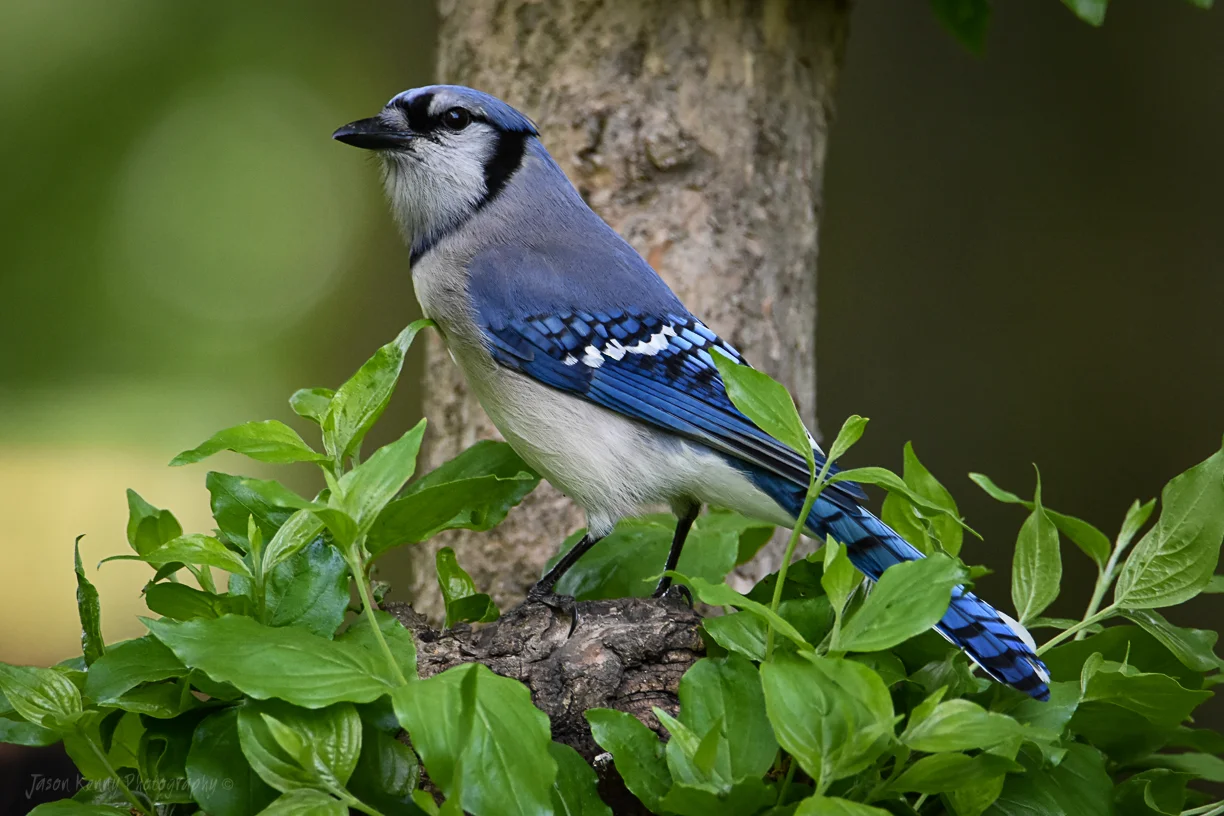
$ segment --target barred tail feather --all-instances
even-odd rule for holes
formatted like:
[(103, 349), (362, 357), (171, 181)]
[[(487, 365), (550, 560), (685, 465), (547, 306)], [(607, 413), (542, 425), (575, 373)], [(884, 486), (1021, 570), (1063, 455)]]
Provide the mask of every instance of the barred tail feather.
[[(1044, 664), (1035, 654), (1035, 645), (1030, 635), (1018, 622), (995, 609), (962, 586), (953, 588), (950, 607), (935, 628), (947, 640), (960, 648), (992, 678), (1043, 701), (1049, 699), (1048, 672)], [(860, 507), (844, 507), (819, 499), (807, 521), (810, 532), (822, 537), (829, 535), (846, 546), (849, 559), (862, 573), (877, 581), (887, 566), (924, 557), (919, 551), (867, 510)]]
[[(992, 678), (1043, 701), (1050, 699), (1048, 670), (1035, 653), (1035, 642), (1024, 627), (961, 586), (953, 587), (949, 608), (935, 628), (944, 638), (961, 649)], [(925, 556), (879, 519), (848, 496), (832, 493), (822, 495), (813, 507), (807, 521), (808, 532), (821, 538), (829, 536), (846, 546), (850, 561), (874, 582), (889, 566)], [(776, 476), (758, 472), (748, 474), (755, 484), (794, 516), (800, 511), (804, 496), (801, 488)]]

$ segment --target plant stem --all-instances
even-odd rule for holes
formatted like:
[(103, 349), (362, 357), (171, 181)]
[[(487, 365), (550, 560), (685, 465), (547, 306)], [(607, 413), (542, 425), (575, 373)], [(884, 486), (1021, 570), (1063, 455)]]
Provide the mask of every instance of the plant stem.
[(1215, 803), (1183, 811), (1180, 816), (1219, 816), (1219, 814), (1224, 814), (1224, 801), (1220, 801)]
[(188, 568), (196, 578), (202, 589), (211, 593), (216, 594), (216, 587), (213, 581), (210, 567), (206, 566), (201, 566), (193, 568), (190, 565)]
[(1117, 610), (1116, 605), (1112, 604), (1104, 609), (1086, 618), (1053, 637), (1035, 651), (1038, 656), (1072, 636), (1114, 615)]
[(78, 729), (78, 734), (87, 742), (99, 761), (128, 801), (132, 804), (133, 808), (146, 816), (153, 816), (152, 811), (148, 809), (127, 785), (113, 766), (106, 755), (91, 737)]
[(797, 761), (791, 756), (789, 765), (779, 790), (778, 796), (776, 802), (776, 806), (782, 806), (784, 802), (786, 794), (795, 774)]
[(928, 797), (928, 794), (921, 794), (914, 804), (913, 809), (915, 812), (919, 811), (922, 806), (925, 802)]
[(355, 542), (345, 556), (353, 579), (357, 586), (365, 611), (365, 617), (372, 630), (374, 636), (386, 658), (393, 676), (399, 685), (407, 685), (407, 680), (392, 653), (374, 616), (374, 608), (370, 591), (365, 575), (360, 550), (360, 540)]
[[(1103, 600), (1105, 594), (1113, 583), (1118, 562), (1126, 546), (1120, 546), (1116, 544), (1105, 566), (1099, 574), (1094, 591), (1085, 614), (1085, 619), (1092, 617), (1096, 614)], [(1075, 635), (1075, 640), (1081, 640), (1087, 633), (1082, 630)]]
[[(818, 474), (813, 474), (804, 502), (790, 537), (779, 569), (770, 607), (771, 611), (777, 614), (787, 573), (800, 537), (806, 527), (806, 521), (816, 500), (826, 484), (826, 477), (832, 462), (828, 457)], [(771, 622), (767, 628), (765, 661), (771, 661), (774, 646), (775, 632)]]
[(340, 799), (346, 806), (352, 809), (357, 810), (370, 816), (384, 816), (381, 812), (358, 799), (342, 787), (335, 787), (331, 785), (326, 785), (328, 792)]

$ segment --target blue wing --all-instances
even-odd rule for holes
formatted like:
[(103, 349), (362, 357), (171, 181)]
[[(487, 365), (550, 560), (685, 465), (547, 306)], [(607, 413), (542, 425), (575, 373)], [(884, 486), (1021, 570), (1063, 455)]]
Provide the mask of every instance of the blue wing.
[[(745, 466), (760, 468), (806, 489), (808, 474), (806, 459), (756, 426), (731, 403), (710, 352), (716, 348), (741, 364), (743, 357), (690, 314), (651, 314), (631, 309), (612, 309), (605, 312), (567, 311), (511, 319), (482, 315), (482, 327), (495, 361), (548, 385), (582, 397), (611, 410), (703, 444)], [(830, 493), (850, 503), (866, 498), (859, 486), (844, 482), (830, 488)], [(817, 462), (822, 465), (824, 458), (817, 448)]]

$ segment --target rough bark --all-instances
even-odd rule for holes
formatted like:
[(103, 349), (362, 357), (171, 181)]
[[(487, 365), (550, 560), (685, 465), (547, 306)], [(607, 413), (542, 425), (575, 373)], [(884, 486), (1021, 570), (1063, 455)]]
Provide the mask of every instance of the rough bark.
[(536, 603), (526, 603), (509, 611), (496, 622), (474, 628), (464, 624), (443, 632), (435, 629), (408, 604), (388, 603), (383, 608), (395, 615), (415, 636), (420, 676), (429, 677), (460, 663), (479, 662), (501, 675), (522, 681), (530, 690), (534, 704), (549, 715), (553, 739), (576, 749), (598, 771), (601, 797), (618, 814), (648, 813), (625, 788), (610, 759), (593, 740), (583, 713), (591, 708), (613, 708), (634, 714), (665, 739), (667, 735), (652, 710), (655, 705), (676, 717), (679, 706), (677, 686), (685, 671), (703, 654), (704, 646), (699, 632), (700, 616), (682, 600), (626, 599), (577, 603), (569, 612)]
[[(790, 387), (809, 426), (815, 429), (815, 349), (817, 224), (826, 141), (832, 117), (833, 93), (846, 33), (848, 0), (439, 0), (441, 22), (438, 58), (439, 81), (472, 85), (507, 99), (536, 119), (545, 143), (592, 207), (639, 250), (694, 312), (758, 366)], [(418, 609), (435, 616), (439, 608), (433, 576), (433, 553), (439, 545), (455, 546), (461, 562), (500, 603), (519, 598), (564, 536), (582, 524), (581, 514), (554, 490), (545, 485), (492, 534), (448, 534), (421, 548), (412, 594)], [(428, 463), (435, 466), (478, 439), (497, 435), (433, 334), (428, 344), (425, 411), (432, 424)], [(779, 559), (767, 547), (754, 574), (767, 572)]]

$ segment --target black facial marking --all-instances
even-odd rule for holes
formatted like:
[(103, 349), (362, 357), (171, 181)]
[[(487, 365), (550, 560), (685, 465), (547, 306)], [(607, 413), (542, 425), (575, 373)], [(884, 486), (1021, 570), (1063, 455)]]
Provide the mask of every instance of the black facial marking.
[(436, 117), (431, 117), (429, 111), (434, 95), (430, 93), (423, 93), (406, 100), (399, 100), (398, 105), (404, 114), (412, 131), (421, 134), (427, 134), (434, 130), (440, 124)]
[(525, 154), (527, 135), (523, 133), (498, 131), (497, 142), (493, 155), (487, 160), (484, 168), (486, 191), (485, 204), (498, 195), (514, 172), (521, 166)]

